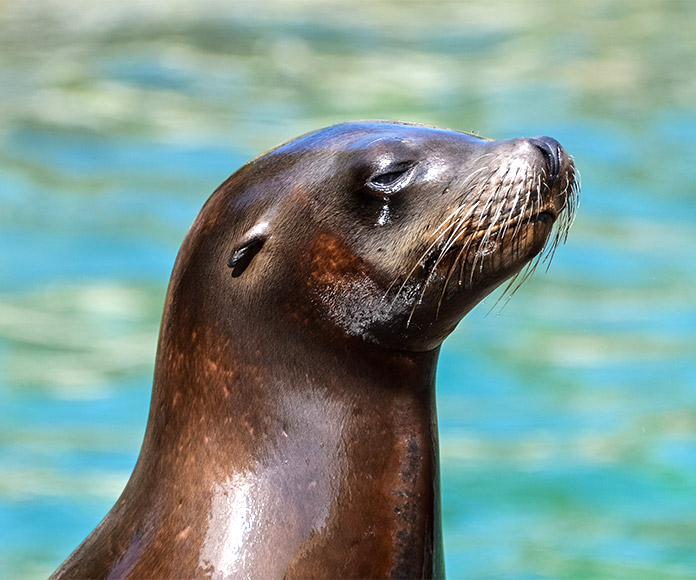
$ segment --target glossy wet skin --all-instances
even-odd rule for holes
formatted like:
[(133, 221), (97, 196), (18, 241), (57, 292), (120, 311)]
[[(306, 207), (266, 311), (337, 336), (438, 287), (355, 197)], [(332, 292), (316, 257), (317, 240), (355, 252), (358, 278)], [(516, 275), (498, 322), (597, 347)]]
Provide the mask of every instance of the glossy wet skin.
[[(252, 161), (230, 177), (208, 200), (182, 244), (168, 292), (160, 336), (150, 416), (141, 453), (132, 477), (113, 510), (57, 572), (57, 577), (429, 577), (442, 575), (434, 379), (439, 345), (469, 309), (502, 281), (519, 271), (542, 248), (572, 189), (572, 162), (550, 141), (491, 142), (471, 135), (418, 126), (380, 123), (355, 123), (328, 128), (292, 141)], [(538, 201), (516, 202), (533, 190)]]

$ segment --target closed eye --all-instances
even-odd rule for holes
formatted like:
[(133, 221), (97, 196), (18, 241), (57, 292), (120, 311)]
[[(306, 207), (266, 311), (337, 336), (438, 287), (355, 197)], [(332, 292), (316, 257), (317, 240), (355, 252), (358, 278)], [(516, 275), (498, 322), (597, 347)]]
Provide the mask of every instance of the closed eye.
[(389, 195), (397, 191), (407, 184), (415, 166), (415, 163), (411, 163), (394, 170), (374, 175), (368, 180), (366, 185), (371, 189), (382, 194)]
[(408, 167), (407, 169), (386, 173), (376, 176), (371, 179), (372, 183), (378, 185), (383, 186), (391, 184), (398, 180), (402, 176), (408, 171)]

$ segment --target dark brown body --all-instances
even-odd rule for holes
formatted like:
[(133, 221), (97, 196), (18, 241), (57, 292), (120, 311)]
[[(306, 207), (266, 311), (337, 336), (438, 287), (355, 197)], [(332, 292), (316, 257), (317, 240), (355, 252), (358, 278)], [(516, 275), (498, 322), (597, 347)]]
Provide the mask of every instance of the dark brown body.
[[(226, 181), (204, 206), (182, 245), (170, 283), (162, 323), (149, 421), (140, 456), (128, 485), (110, 513), (54, 574), (54, 578), (423, 578), (444, 577), (440, 522), (438, 459), (434, 382), (439, 346), (463, 315), (500, 282), (518, 272), (544, 246), (554, 220), (567, 205), (569, 192), (552, 184), (561, 171), (572, 190), (572, 163), (561, 149), (556, 150), (558, 166), (542, 192), (543, 203), (512, 231), (499, 233), (493, 258), (485, 258), (481, 248), (432, 256), (433, 234), (474, 191), (472, 175), (484, 160), (498, 165), (508, 156), (530, 155), (529, 164), (545, 168), (550, 163), (540, 146), (521, 141), (498, 145), (467, 135), (418, 126), (363, 122), (330, 128), (293, 141), (246, 165)], [(452, 248), (464, 248), (476, 229), (452, 239)], [(484, 213), (467, 217), (483, 232)], [(490, 178), (480, 187), (502, 188)]]

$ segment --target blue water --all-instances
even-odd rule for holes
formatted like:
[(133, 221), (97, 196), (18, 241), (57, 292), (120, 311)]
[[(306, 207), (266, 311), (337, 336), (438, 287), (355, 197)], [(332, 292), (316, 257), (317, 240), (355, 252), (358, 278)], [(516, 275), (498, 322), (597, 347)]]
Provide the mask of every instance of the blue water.
[(160, 313), (167, 281), (179, 244), (203, 202), (221, 181), (248, 159), (289, 138), (330, 123), (359, 118), (386, 118), (426, 122), (500, 138), (551, 134), (573, 155), (583, 178), (582, 204), (567, 244), (559, 249), (548, 272), (538, 271), (503, 309), (493, 296), (469, 315), (445, 344), (438, 373), (444, 532), (448, 577), (526, 579), (680, 579), (696, 577), (696, 149), (696, 3), (586, 2), (576, 7), (547, 1), (514, 3), (277, 2), (237, 3), (224, 7), (210, 0), (190, 5), (121, 2), (116, 5), (9, 1), (0, 6), (0, 221), (0, 578), (45, 578), (105, 515), (130, 475), (144, 431)]

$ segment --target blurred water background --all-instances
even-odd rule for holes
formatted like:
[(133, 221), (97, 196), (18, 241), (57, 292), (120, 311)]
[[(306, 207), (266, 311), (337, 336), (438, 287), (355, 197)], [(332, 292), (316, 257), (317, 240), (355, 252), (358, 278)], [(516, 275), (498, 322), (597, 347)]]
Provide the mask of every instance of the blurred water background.
[(445, 549), (448, 578), (561, 579), (684, 579), (696, 576), (696, 2), (634, 0), (429, 2), (366, 0), (158, 1), (4, 0), (0, 3), (0, 578), (45, 578), (104, 516), (120, 492), (134, 464), (146, 423), (158, 326), (165, 289), (178, 246), (201, 205), (217, 185), (249, 158), (301, 133), (346, 119), (379, 118), (424, 122), (501, 138), (547, 134), (558, 138), (575, 159), (583, 178), (582, 205), (567, 244), (559, 249), (548, 273), (538, 272), (501, 311), (491, 298), (467, 317), (444, 347), (438, 377)]

